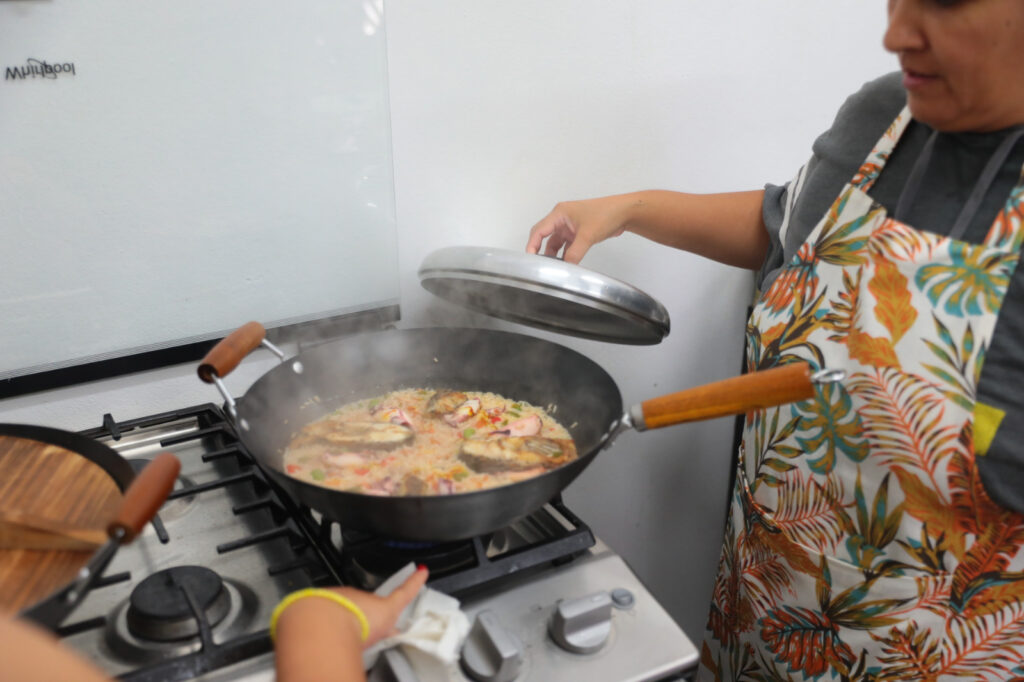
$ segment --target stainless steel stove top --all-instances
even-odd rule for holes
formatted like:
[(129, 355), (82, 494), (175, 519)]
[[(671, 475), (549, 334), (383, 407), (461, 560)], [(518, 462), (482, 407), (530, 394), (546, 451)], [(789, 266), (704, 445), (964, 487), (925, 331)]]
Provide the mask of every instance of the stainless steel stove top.
[[(169, 449), (183, 462), (178, 484), (156, 520), (131, 546), (118, 552), (102, 580), (60, 629), (65, 642), (111, 674), (127, 680), (205, 680), (273, 680), (273, 659), (266, 627), (272, 609), (285, 594), (304, 586), (377, 581), (379, 576), (352, 577), (367, 554), (348, 556), (352, 547), (379, 548), (346, 540), (337, 525), (320, 525), (317, 513), (299, 507), (269, 484), (238, 443), (218, 407), (208, 405), (119, 423), (105, 416), (103, 428), (82, 432), (108, 444), (130, 460), (143, 461)], [(536, 517), (452, 551), (467, 551), (483, 573), (466, 579), (461, 568), (432, 563), (450, 558), (430, 555), (432, 587), (458, 596), (474, 625), (462, 663), (464, 680), (673, 680), (696, 666), (698, 651), (622, 560), (563, 507), (548, 507)], [(407, 681), (397, 650), (382, 658), (369, 678)], [(400, 551), (395, 567), (409, 559)], [(386, 561), (376, 569), (389, 571)]]
[[(487, 595), (463, 601), (463, 609), (472, 622), (485, 613), (501, 642), (510, 643), (513, 648), (503, 652), (507, 659), (518, 659), (518, 675), (510, 679), (519, 682), (557, 682), (575, 680), (602, 682), (634, 682), (687, 679), (697, 665), (699, 652), (639, 581), (621, 558), (600, 541), (575, 561), (526, 580), (512, 579)], [(551, 636), (551, 624), (558, 609), (582, 601), (596, 602), (601, 595), (607, 595), (613, 604), (608, 611), (606, 634), (598, 651), (584, 655), (568, 651)], [(239, 680), (247, 682), (273, 682), (272, 657), (268, 655), (201, 678), (203, 682), (224, 682)], [(369, 681), (415, 682), (415, 678), (403, 677), (401, 666), (388, 667), (388, 662), (382, 660), (377, 671), (371, 671)], [(472, 682), (474, 678), (462, 671), (457, 679)], [(600, 629), (603, 620), (599, 617), (588, 625)], [(502, 663), (490, 667), (495, 675)]]

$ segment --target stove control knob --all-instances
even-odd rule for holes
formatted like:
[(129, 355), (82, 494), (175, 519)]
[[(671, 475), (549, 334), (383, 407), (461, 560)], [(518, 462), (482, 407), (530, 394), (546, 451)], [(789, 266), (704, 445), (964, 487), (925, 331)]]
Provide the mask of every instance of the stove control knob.
[(629, 610), (635, 603), (635, 598), (631, 591), (624, 588), (615, 588), (610, 594), (614, 606), (621, 610)]
[(478, 682), (510, 682), (516, 679), (521, 671), (524, 659), (521, 644), (500, 622), (497, 616), (490, 610), (479, 612), (462, 648), (462, 666), (467, 675)]
[(559, 602), (551, 619), (549, 629), (551, 636), (560, 647), (570, 652), (580, 654), (589, 654), (600, 650), (606, 642), (611, 632), (611, 616), (612, 600), (608, 592), (599, 592), (580, 598)]

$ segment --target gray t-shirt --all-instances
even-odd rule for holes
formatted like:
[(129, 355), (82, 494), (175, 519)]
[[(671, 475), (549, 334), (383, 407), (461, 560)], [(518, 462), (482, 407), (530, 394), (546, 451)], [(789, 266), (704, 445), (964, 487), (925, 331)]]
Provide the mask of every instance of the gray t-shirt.
[[(790, 185), (767, 185), (762, 214), (773, 243), (758, 278), (762, 290), (774, 280), (784, 263), (790, 262), (846, 183), (850, 181), (875, 144), (906, 103), (906, 95), (897, 72), (868, 83), (844, 103), (830, 129), (814, 141), (812, 156), (802, 172), (802, 186), (795, 199), (789, 195)], [(1019, 267), (1011, 280), (985, 361), (976, 399), (1006, 412), (987, 454), (977, 459), (983, 483), (992, 498), (1004, 505), (1024, 513), (1024, 267)], [(948, 234), (988, 160), (1010, 130), (990, 133), (940, 133), (914, 201), (898, 219), (933, 233)], [(921, 123), (912, 120), (869, 194), (893, 215), (910, 172), (933, 130)], [(1024, 169), (1024, 140), (1009, 153), (963, 236), (964, 241), (981, 243)]]

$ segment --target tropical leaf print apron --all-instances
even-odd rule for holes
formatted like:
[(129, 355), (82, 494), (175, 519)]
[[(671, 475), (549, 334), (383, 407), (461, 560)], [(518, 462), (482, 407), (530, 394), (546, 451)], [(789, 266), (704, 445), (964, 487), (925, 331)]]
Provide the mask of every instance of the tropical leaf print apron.
[(747, 414), (740, 453), (739, 467), (702, 655), (701, 680), (1010, 680), (1024, 673), (1024, 517), (994, 503), (983, 490), (975, 463), (975, 393), (985, 355), (1024, 237), (1024, 181), (1018, 182), (982, 244), (972, 244), (913, 228), (890, 217), (867, 195), (911, 117), (903, 110), (795, 256), (755, 306), (747, 330), (748, 371), (806, 360), (816, 368), (845, 369), (844, 382), (820, 386), (813, 400)]

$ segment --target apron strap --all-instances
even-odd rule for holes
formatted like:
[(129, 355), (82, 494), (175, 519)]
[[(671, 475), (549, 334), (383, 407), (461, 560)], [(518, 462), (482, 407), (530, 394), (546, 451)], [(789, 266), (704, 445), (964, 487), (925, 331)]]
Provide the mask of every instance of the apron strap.
[[(974, 217), (992, 183), (1012, 150), (1024, 134), (1024, 126), (1019, 126), (1012, 129), (1004, 138), (990, 157), (959, 214), (948, 236), (955, 240), (961, 239), (971, 221)], [(896, 209), (893, 215), (894, 219), (906, 223), (906, 216), (917, 195), (925, 173), (930, 163), (938, 133), (937, 129), (930, 134), (915, 163), (900, 195)]]
[(914, 164), (901, 192), (893, 218), (899, 222), (906, 223), (905, 217), (919, 190), (925, 172), (930, 163), (938, 131), (936, 130), (931, 133)]
[(950, 233), (951, 239), (960, 239), (966, 230), (967, 226), (976, 213), (988, 190), (1012, 150), (1024, 134), (1024, 125), (1013, 130), (1001, 143), (988, 162), (967, 201), (961, 211)]
[(878, 177), (912, 119), (908, 106), (905, 106), (882, 134), (849, 183), (864, 192), (869, 191)]

